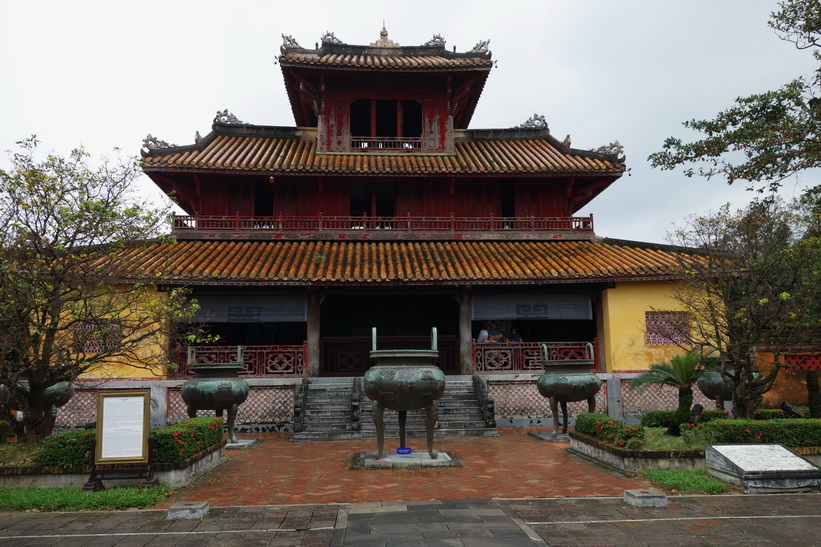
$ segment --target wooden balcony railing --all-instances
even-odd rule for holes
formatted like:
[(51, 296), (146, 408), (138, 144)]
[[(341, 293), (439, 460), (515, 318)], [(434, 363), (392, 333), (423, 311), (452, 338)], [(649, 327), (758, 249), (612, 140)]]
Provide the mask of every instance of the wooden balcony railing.
[(397, 217), (347, 216), (327, 216), (319, 215), (310, 217), (294, 216), (222, 216), (176, 215), (173, 222), (173, 231), (178, 235), (183, 235), (187, 232), (227, 232), (253, 234), (277, 233), (344, 232), (355, 234), (365, 232), (371, 235), (399, 235), (405, 233), (451, 234), (512, 235), (518, 233), (551, 232), (593, 234), (593, 215), (586, 217), (454, 217), (432, 217), (402, 216)]
[[(474, 370), (478, 373), (509, 372), (527, 372), (540, 373), (543, 369), (541, 358), (541, 345), (546, 346), (549, 359), (555, 361), (590, 360), (589, 347), (592, 342), (523, 342), (521, 343), (496, 343), (474, 344)], [(593, 371), (599, 370), (598, 351), (594, 351), (594, 360)], [(598, 341), (594, 339), (591, 346), (596, 347)]]
[[(548, 357), (552, 360), (589, 360), (589, 342), (527, 342), (521, 343), (493, 343), (473, 345), (474, 371), (478, 373), (511, 372), (528, 372), (539, 373), (543, 370), (540, 354), (542, 344), (547, 345)], [(245, 366), (239, 375), (260, 377), (306, 376), (307, 341), (300, 345), (254, 346), (243, 346), (243, 359)], [(369, 359), (370, 337), (330, 338), (323, 340), (320, 350), (323, 362), (322, 376), (360, 376), (373, 364)], [(237, 346), (196, 346), (194, 350), (194, 358), (196, 363), (237, 362)], [(440, 358), (435, 363), (447, 373), (458, 373), (457, 339), (453, 336), (441, 336), (439, 340)], [(379, 340), (380, 348), (429, 348), (430, 337), (386, 337)], [(177, 359), (178, 369), (169, 372), (170, 378), (185, 378), (190, 377), (186, 352), (179, 352)], [(593, 370), (599, 371), (599, 353), (596, 349)], [(592, 346), (597, 349), (597, 340), (593, 339)]]
[[(243, 346), (243, 357), (244, 367), (238, 374), (242, 376), (304, 376), (306, 371), (306, 342), (301, 345), (254, 346)], [(238, 346), (196, 346), (193, 353), (195, 363), (226, 363), (237, 362)], [(188, 353), (184, 351), (177, 354), (177, 369), (169, 372), (169, 377), (176, 378), (186, 378), (190, 376), (191, 372), (188, 367)]]
[(418, 151), (421, 147), (422, 141), (421, 137), (381, 137), (359, 136), (351, 136), (351, 152), (381, 152), (385, 151), (400, 152), (409, 152)]

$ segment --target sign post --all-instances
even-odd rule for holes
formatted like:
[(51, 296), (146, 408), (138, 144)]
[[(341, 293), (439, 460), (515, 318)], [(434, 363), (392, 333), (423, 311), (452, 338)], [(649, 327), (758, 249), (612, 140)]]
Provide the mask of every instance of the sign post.
[(94, 461), (90, 478), (84, 485), (84, 490), (89, 491), (102, 490), (102, 480), (143, 479), (141, 485), (145, 487), (154, 487), (159, 481), (153, 477), (151, 468), (153, 439), (149, 437), (150, 389), (135, 389), (133, 390), (109, 390), (99, 391), (97, 395), (97, 432), (94, 450)]

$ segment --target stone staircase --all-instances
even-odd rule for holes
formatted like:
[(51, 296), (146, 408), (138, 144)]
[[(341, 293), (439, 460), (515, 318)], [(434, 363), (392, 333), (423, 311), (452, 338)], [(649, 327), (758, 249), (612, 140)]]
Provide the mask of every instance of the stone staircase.
[[(304, 406), (303, 430), (295, 433), (292, 440), (376, 439), (376, 429), (371, 416), (372, 401), (362, 392), (358, 424), (354, 421), (351, 403), (357, 379), (361, 384), (361, 379), (347, 378), (319, 378), (308, 380), (306, 402)], [(439, 414), (434, 437), (499, 436), (495, 427), (486, 427), (478, 399), (475, 394), (471, 376), (447, 376), (445, 391), (439, 402)], [(424, 409), (407, 412), (406, 433), (407, 438), (425, 438)], [(385, 410), (385, 438), (395, 438), (399, 437), (398, 416), (397, 411)]]

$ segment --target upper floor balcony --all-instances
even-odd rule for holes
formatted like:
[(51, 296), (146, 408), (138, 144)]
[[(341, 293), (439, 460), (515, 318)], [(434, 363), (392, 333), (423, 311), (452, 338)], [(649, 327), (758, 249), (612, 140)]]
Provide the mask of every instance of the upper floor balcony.
[(346, 216), (327, 216), (319, 215), (310, 217), (292, 216), (220, 216), (176, 215), (173, 221), (172, 234), (181, 239), (263, 239), (352, 240), (534, 240), (557, 239), (580, 240), (591, 239), (594, 234), (592, 215), (585, 217), (454, 217), (428, 217), (404, 216), (400, 217)]

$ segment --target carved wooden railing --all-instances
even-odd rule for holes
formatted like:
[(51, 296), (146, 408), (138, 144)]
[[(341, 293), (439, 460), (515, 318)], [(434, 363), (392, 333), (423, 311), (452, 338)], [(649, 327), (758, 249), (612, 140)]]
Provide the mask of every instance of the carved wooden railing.
[[(540, 373), (543, 369), (541, 354), (541, 345), (546, 346), (548, 358), (553, 361), (589, 360), (591, 356), (589, 349), (591, 342), (558, 342), (486, 343), (473, 345), (474, 361), (474, 370), (479, 373), (508, 372), (527, 372)], [(599, 370), (598, 351), (593, 351), (595, 360), (593, 367), (594, 371)], [(595, 338), (592, 342), (592, 347), (598, 346)]]
[[(304, 376), (306, 371), (306, 344), (298, 345), (255, 346), (257, 345), (242, 346), (244, 368), (238, 372), (240, 376)], [(194, 363), (218, 363), (237, 362), (238, 346), (197, 346), (193, 348)], [(186, 352), (179, 352), (177, 359), (177, 369), (169, 372), (171, 378), (187, 377), (191, 375), (188, 365), (188, 356)]]
[(402, 151), (409, 152), (421, 150), (422, 141), (422, 137), (381, 137), (359, 136), (351, 136), (351, 146), (353, 152), (378, 152), (387, 150), (394, 151)]
[(336, 231), (347, 231), (352, 230), (379, 231), (390, 230), (396, 232), (486, 233), (491, 232), (509, 233), (514, 232), (570, 232), (593, 233), (593, 216), (586, 217), (494, 217), (435, 217), (397, 216), (388, 217), (356, 216), (236, 216), (175, 215), (172, 229), (179, 234), (188, 231), (275, 232)]

